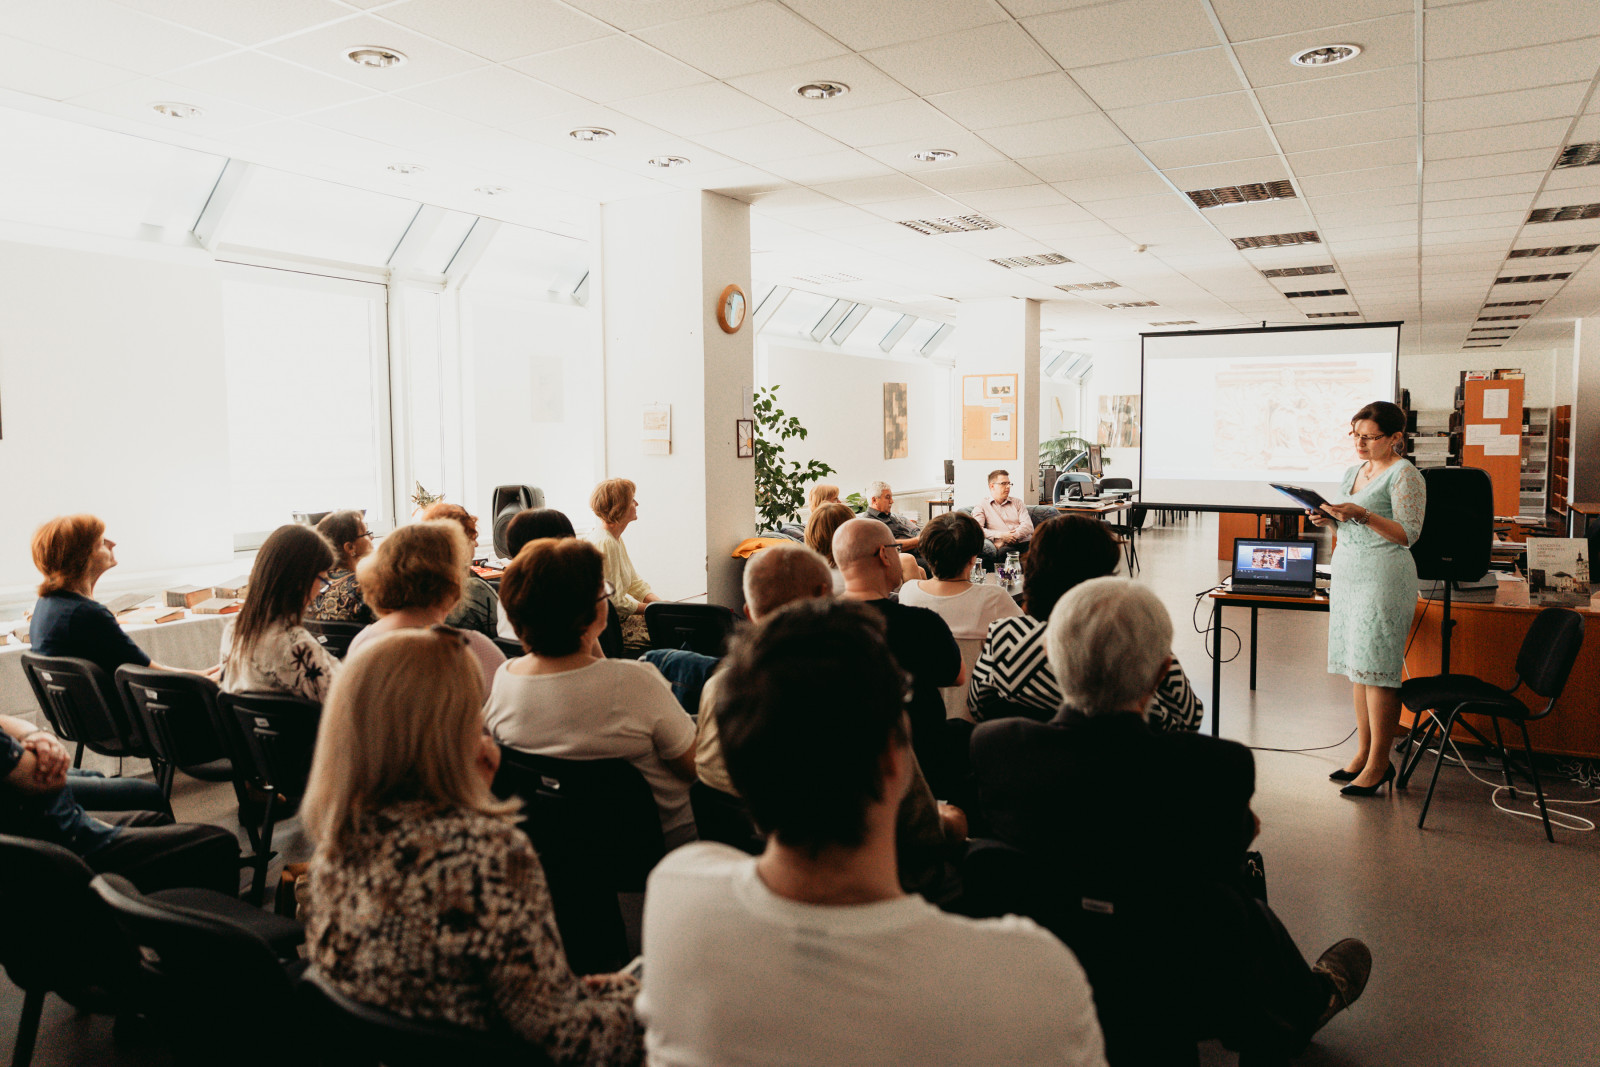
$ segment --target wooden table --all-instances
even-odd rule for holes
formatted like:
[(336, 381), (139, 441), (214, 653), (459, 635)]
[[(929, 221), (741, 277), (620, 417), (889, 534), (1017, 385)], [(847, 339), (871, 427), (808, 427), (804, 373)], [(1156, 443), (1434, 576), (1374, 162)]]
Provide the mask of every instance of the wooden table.
[(1258, 616), (1261, 609), (1328, 612), (1329, 600), (1324, 592), (1311, 597), (1291, 597), (1232, 593), (1220, 588), (1209, 593), (1212, 600), (1211, 636), (1212, 681), (1211, 698), (1211, 731), (1213, 736), (1218, 736), (1220, 719), (1220, 703), (1222, 607), (1248, 607), (1251, 613), (1250, 632), (1250, 690), (1256, 689), (1258, 638)]
[(953, 510), (954, 504), (953, 499), (931, 499), (927, 500), (928, 518), (930, 522), (935, 516), (935, 508), (941, 508), (947, 512)]
[[(1568, 508), (1568, 533), (1570, 537), (1585, 537), (1588, 523), (1600, 514), (1600, 503), (1592, 502), (1585, 503), (1569, 503)], [(1584, 516), (1584, 521), (1580, 524), (1577, 520), (1579, 515)]]

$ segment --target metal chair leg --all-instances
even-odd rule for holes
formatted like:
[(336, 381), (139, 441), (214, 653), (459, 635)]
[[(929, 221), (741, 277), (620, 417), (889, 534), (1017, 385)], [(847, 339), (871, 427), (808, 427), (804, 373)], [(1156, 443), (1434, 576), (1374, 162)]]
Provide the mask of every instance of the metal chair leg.
[(1528, 758), (1530, 776), (1534, 784), (1538, 803), (1548, 842), (1554, 843), (1553, 831), (1548, 816), (1546, 803), (1536, 768), (1530, 740), (1525, 724), (1519, 720), (1519, 727), (1523, 737), (1525, 752)]
[(12, 1059), (12, 1067), (29, 1067), (32, 1057), (40, 1024), (45, 995), (45, 991), (40, 989), (28, 989), (25, 993), (22, 1011), (19, 1018)]
[(1516, 799), (1516, 792), (1512, 778), (1509, 756), (1504, 744), (1498, 717), (1491, 717), (1491, 721), (1502, 767), (1503, 779), (1511, 797)]
[(1406, 749), (1401, 758), (1401, 768), (1396, 784), (1400, 788), (1406, 788), (1411, 777), (1425, 754), (1429, 743), (1438, 728), (1438, 719), (1433, 710), (1429, 708), (1427, 722), (1413, 752), (1412, 747), (1417, 731), (1415, 722), (1406, 741)]
[(1419, 817), (1418, 828), (1423, 828), (1435, 789), (1442, 764), (1447, 742), (1456, 717), (1456, 713), (1453, 709), (1441, 726), (1441, 739), (1436, 760), (1422, 810)]
[(271, 845), (275, 822), (274, 803), (276, 799), (275, 795), (267, 801), (266, 810), (258, 835), (259, 844), (257, 849), (250, 893), (251, 902), (259, 907), (263, 905), (269, 864), (273, 856)]

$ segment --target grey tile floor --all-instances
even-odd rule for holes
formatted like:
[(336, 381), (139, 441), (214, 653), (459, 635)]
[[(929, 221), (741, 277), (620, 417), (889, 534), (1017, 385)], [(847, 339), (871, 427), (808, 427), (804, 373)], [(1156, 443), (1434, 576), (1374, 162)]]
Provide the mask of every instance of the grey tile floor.
[[(1308, 754), (1257, 751), (1257, 799), (1271, 903), (1310, 959), (1341, 936), (1358, 936), (1369, 942), (1376, 962), (1365, 998), (1325, 1029), (1299, 1062), (1309, 1065), (1583, 1065), (1600, 1063), (1600, 1011), (1593, 978), (1600, 944), (1600, 835), (1558, 830), (1556, 844), (1546, 843), (1537, 822), (1502, 815), (1491, 807), (1488, 789), (1454, 767), (1444, 770), (1426, 831), (1415, 828), (1424, 786), (1359, 802), (1341, 797), (1325, 775), (1349, 757), (1355, 742)], [(1312, 613), (1264, 613), (1257, 691), (1250, 692), (1243, 658), (1223, 667), (1223, 735), (1253, 746), (1291, 748), (1337, 745), (1352, 729), (1348, 683), (1325, 673), (1325, 616)], [(1142, 535), (1140, 576), (1167, 604), (1175, 624), (1174, 651), (1210, 707), (1210, 665), (1205, 644), (1192, 625), (1195, 592), (1215, 581), (1225, 566), (1215, 559), (1215, 519), (1196, 515), (1173, 526), (1148, 528)], [(151, 1065), (168, 1062), (158, 1051), (112, 1044), (109, 1020), (80, 1016), (51, 997), (35, 1063), (42, 1067), (64, 1064)], [(174, 798), (179, 817), (226, 821), (229, 791), (191, 783)], [(21, 997), (0, 978), (0, 1055), (10, 1049)], [(1598, 714), (1595, 693), (1569, 693), (1559, 714)], [(303, 858), (306, 845), (292, 822), (283, 828), (278, 842), (291, 858)], [(1593, 800), (1600, 796), (1571, 782), (1549, 785), (1552, 795)], [(1201, 1050), (1206, 1067), (1234, 1062), (1230, 1053), (1210, 1044)], [(1248, 615), (1237, 610), (1223, 620), (1247, 636)], [(1461, 669), (1497, 674), (1492, 664), (1463, 664)]]

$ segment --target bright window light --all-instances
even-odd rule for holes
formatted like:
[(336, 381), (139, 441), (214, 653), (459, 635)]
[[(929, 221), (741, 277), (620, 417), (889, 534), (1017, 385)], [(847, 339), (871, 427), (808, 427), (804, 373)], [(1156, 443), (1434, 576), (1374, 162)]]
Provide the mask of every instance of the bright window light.
[(919, 318), (911, 327), (903, 338), (895, 347), (894, 351), (902, 354), (918, 352), (944, 324), (936, 320)]
[(493, 291), (544, 298), (549, 295), (570, 296), (590, 269), (587, 242), (541, 230), (502, 223), (466, 281), (464, 288)]
[(395, 295), (401, 302), (405, 327), (406, 388), (410, 474), (404, 484), (420, 483), (431, 492), (441, 493), (446, 485), (443, 407), (445, 400), (445, 385), (441, 365), (440, 305), (441, 294), (411, 287), (395, 289)]
[(808, 337), (811, 331), (836, 302), (835, 298), (796, 290), (791, 293), (766, 325), (764, 332)]
[(452, 210), (444, 212), (444, 217), (424, 245), (416, 265), (420, 270), (436, 274), (444, 273), (478, 218), (476, 215)]
[(343, 263), (384, 266), (419, 209), (418, 203), (380, 193), (362, 190), (259, 166), (253, 170), (226, 221), (220, 237), (224, 245), (266, 250)]
[(902, 313), (884, 308), (874, 308), (865, 317), (849, 338), (846, 347), (851, 348), (870, 348), (875, 350), (886, 335), (902, 317)]

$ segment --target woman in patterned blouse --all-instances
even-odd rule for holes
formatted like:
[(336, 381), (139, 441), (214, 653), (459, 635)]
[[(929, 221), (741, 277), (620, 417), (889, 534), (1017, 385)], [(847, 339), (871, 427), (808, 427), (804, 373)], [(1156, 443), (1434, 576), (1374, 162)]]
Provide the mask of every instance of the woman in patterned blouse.
[(342, 510), (328, 514), (315, 527), (334, 547), (339, 557), (333, 569), (328, 572), (328, 586), (315, 597), (305, 613), (308, 618), (320, 621), (351, 622), (367, 624), (375, 620), (375, 613), (364, 601), (355, 572), (358, 563), (372, 552), (374, 545), (362, 511)]
[(458, 631), (445, 627), (388, 633), (352, 654), (325, 708), (301, 816), (318, 848), (312, 862), (307, 940), (311, 963), (348, 996), (409, 1017), (483, 1030), (509, 1028), (561, 1064), (622, 1065), (642, 1063), (642, 1029), (633, 1014), (637, 980), (613, 973), (575, 978), (567, 964), (539, 858), (512, 820), (517, 803), (496, 801), (489, 788), (499, 761), (499, 748), (483, 733), (481, 672)]
[(221, 687), (228, 692), (279, 692), (323, 703), (340, 664), (301, 624), (301, 616), (314, 597), (329, 584), (326, 573), (336, 560), (332, 547), (315, 529), (292, 523), (278, 528), (264, 541), (252, 569), (244, 605), (225, 625), (221, 645), (224, 660)]
[[(1121, 559), (1119, 543), (1105, 523), (1086, 516), (1064, 515), (1040, 524), (1023, 559), (1026, 615), (993, 621), (978, 661), (974, 667), (968, 695), (968, 708), (976, 722), (1012, 714), (1047, 721), (1061, 709), (1063, 697), (1046, 655), (1045, 632), (1050, 613), (1061, 596), (1084, 581), (1113, 574)], [(1199, 730), (1204, 710), (1175, 656), (1150, 702), (1146, 718), (1153, 729), (1167, 732)]]

